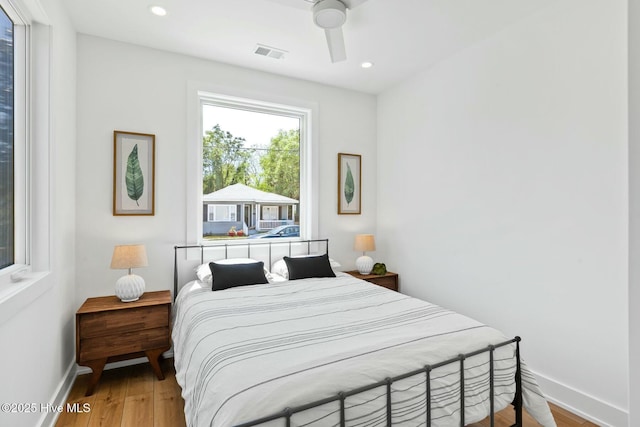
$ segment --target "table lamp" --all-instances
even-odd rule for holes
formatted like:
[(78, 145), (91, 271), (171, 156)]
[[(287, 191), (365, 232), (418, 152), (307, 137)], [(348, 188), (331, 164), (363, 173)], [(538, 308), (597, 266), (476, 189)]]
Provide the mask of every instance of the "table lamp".
[(138, 300), (145, 290), (145, 282), (143, 278), (130, 272), (132, 268), (147, 267), (148, 263), (145, 246), (143, 245), (119, 245), (114, 248), (110, 269), (128, 269), (128, 274), (117, 280), (115, 288), (115, 294), (123, 302), (130, 302)]
[(360, 274), (370, 274), (374, 264), (373, 259), (365, 254), (365, 252), (370, 251), (375, 251), (375, 240), (373, 234), (360, 234), (355, 237), (354, 251), (360, 251), (364, 254), (356, 260), (356, 267)]

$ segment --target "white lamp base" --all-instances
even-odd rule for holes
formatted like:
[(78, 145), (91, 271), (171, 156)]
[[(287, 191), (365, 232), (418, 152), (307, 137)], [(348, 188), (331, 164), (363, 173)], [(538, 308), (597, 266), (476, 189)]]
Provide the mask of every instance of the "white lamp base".
[(363, 255), (356, 260), (356, 267), (360, 274), (364, 274), (366, 275), (370, 274), (374, 264), (373, 260), (370, 256)]
[(117, 280), (115, 288), (115, 295), (123, 302), (132, 302), (138, 300), (145, 290), (145, 282), (143, 278), (134, 274), (128, 274)]

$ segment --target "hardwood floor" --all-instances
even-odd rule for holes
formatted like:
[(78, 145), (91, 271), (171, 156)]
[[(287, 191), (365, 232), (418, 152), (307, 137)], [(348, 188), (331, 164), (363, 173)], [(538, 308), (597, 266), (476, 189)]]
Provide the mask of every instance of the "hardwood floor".
[[(550, 403), (550, 407), (555, 420), (558, 427), (598, 427), (597, 425), (581, 418), (564, 409)], [(496, 414), (494, 426), (497, 427), (509, 427), (513, 425), (515, 421), (514, 411), (510, 407)], [(523, 414), (523, 421), (524, 427), (536, 427), (540, 425), (525, 411)], [(490, 421), (488, 418), (480, 422), (472, 424), (466, 427), (490, 427)]]
[[(77, 413), (64, 411), (56, 422), (56, 427), (125, 427), (182, 427), (186, 425), (183, 413), (184, 402), (181, 396), (181, 390), (176, 381), (173, 359), (162, 361), (162, 367), (166, 380), (158, 381), (149, 363), (105, 371), (92, 396), (84, 397), (90, 375), (80, 375), (73, 386), (67, 401), (68, 404), (78, 403), (78, 408), (90, 408), (89, 412)], [(87, 403), (91, 406), (82, 406)]]
[[(149, 364), (138, 365), (106, 371), (105, 370), (94, 394), (88, 397), (84, 396), (90, 375), (82, 375), (78, 377), (68, 397), (67, 404), (73, 405), (81, 411), (74, 412), (63, 411), (55, 427), (182, 427), (186, 425), (183, 412), (184, 401), (181, 397), (181, 390), (176, 381), (173, 360), (164, 360), (162, 365), (166, 380), (159, 382)], [(558, 427), (597, 427), (596, 425), (554, 405), (550, 405)], [(510, 427), (514, 421), (513, 409), (507, 409), (496, 414), (495, 427)], [(540, 425), (525, 412), (524, 417), (524, 427), (536, 427)], [(468, 427), (490, 427), (489, 418), (477, 423), (472, 424)]]

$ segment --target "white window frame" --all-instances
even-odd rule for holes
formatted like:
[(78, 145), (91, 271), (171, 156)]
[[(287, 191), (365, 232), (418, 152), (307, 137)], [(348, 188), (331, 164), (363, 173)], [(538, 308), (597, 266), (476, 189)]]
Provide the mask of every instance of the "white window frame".
[[(263, 205), (261, 206), (262, 210), (261, 217), (262, 220), (271, 221), (280, 220), (279, 216), (279, 210), (278, 206), (267, 205)], [(273, 215), (275, 211), (275, 217), (271, 218), (271, 217), (267, 218), (267, 216), (273, 216)]]
[(14, 23), (14, 142), (13, 150), (14, 162), (14, 263), (0, 270), (0, 287), (12, 283), (11, 276), (29, 268), (30, 258), (29, 247), (30, 217), (29, 212), (30, 188), (28, 184), (30, 136), (29, 128), (30, 124), (30, 80), (31, 73), (30, 66), (30, 28), (23, 14), (14, 2), (6, 0), (0, 0), (0, 4), (5, 12)]
[(243, 109), (300, 118), (300, 237), (291, 240), (313, 239), (318, 237), (318, 148), (314, 141), (318, 141), (317, 128), (314, 124), (318, 122), (318, 103), (303, 100), (286, 98), (276, 94), (258, 93), (241, 89), (191, 81), (188, 85), (187, 120), (187, 178), (186, 204), (187, 218), (186, 241), (201, 244), (208, 243), (203, 239), (202, 210), (202, 105), (207, 104), (230, 108)]
[[(14, 109), (24, 115), (24, 121), (16, 122), (14, 132), (16, 141), (22, 140), (23, 144), (17, 144), (18, 152), (14, 152), (14, 168), (23, 168), (15, 177), (15, 226), (16, 231), (15, 264), (0, 271), (0, 324), (11, 318), (53, 286), (53, 281), (47, 279), (50, 274), (51, 252), (51, 137), (51, 30), (49, 19), (39, 3), (28, 0), (0, 0), (6, 12), (18, 26), (15, 31), (21, 38), (15, 42), (24, 54), (23, 59), (13, 59), (17, 67), (16, 78), (21, 77), (20, 88), (14, 88), (14, 93), (22, 95), (16, 99)], [(33, 209), (34, 199), (38, 201), (39, 210)]]
[[(233, 222), (237, 221), (237, 205), (219, 204), (208, 204), (208, 222)], [(226, 208), (227, 212), (225, 218), (219, 218), (219, 213), (218, 208)]]

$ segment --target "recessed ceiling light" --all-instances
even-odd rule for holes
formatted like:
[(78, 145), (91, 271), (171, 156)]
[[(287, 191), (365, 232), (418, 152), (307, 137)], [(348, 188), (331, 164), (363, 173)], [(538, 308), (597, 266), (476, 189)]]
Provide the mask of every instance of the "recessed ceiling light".
[(361, 65), (362, 68), (367, 69), (373, 67), (374, 64), (371, 62), (365, 61), (367, 62), (362, 62)]
[(150, 11), (155, 15), (158, 16), (163, 16), (167, 15), (167, 13), (166, 9), (160, 6), (156, 5), (150, 7)]

